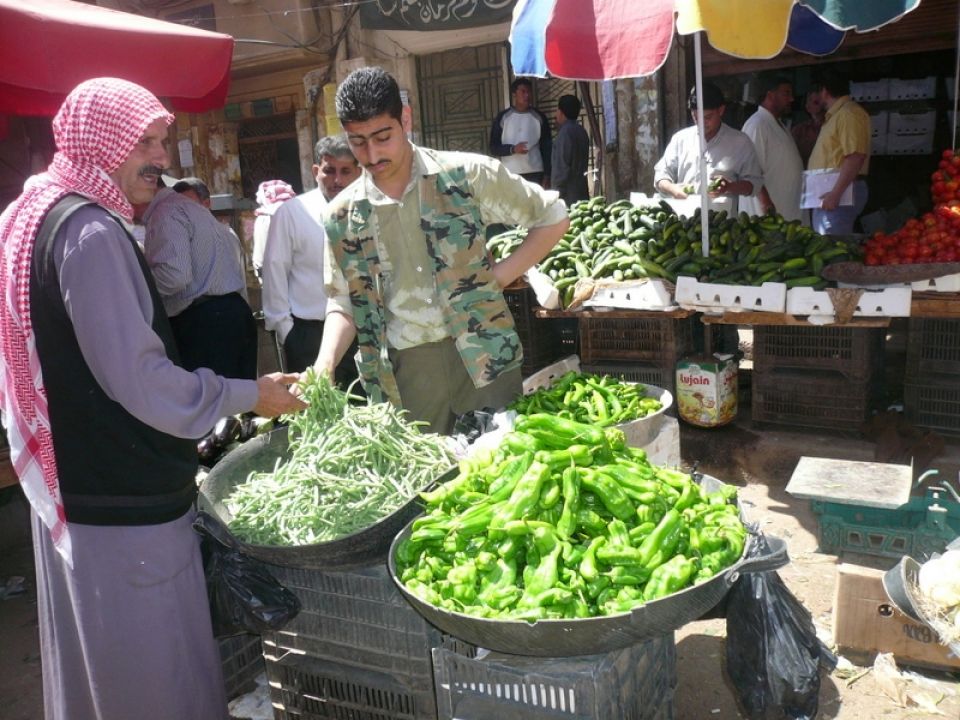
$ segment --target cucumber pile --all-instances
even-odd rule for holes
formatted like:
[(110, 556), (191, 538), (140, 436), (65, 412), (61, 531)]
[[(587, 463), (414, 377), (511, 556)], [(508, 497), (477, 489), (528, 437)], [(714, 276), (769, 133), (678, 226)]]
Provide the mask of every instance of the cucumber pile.
[[(608, 204), (602, 196), (573, 204), (570, 210), (571, 223), (568, 231), (538, 267), (550, 277), (559, 291), (565, 307), (572, 298), (574, 284), (581, 278), (628, 280), (649, 277), (675, 281), (679, 275), (693, 276), (704, 282), (746, 285), (759, 285), (765, 282), (784, 282), (790, 287), (806, 286), (820, 288), (826, 285), (820, 274), (826, 264), (858, 258), (858, 249), (841, 240), (820, 235), (796, 221), (787, 221), (778, 215), (752, 216), (742, 213), (733, 218), (724, 211), (709, 211), (710, 250), (708, 256), (703, 256), (701, 244), (701, 222), (699, 209), (689, 218), (679, 217), (666, 202), (653, 206), (635, 207), (627, 199)], [(490, 239), (489, 247), (497, 259), (507, 256), (525, 238), (526, 230), (514, 229)]]

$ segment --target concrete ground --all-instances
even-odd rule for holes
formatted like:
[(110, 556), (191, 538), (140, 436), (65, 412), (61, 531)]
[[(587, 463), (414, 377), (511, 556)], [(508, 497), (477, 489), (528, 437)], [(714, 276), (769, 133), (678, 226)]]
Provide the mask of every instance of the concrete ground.
[[(740, 486), (748, 518), (759, 523), (765, 532), (785, 539), (792, 562), (779, 571), (790, 590), (810, 610), (817, 627), (828, 643), (832, 634), (834, 589), (838, 557), (817, 552), (817, 522), (808, 501), (799, 501), (783, 492), (800, 455), (872, 461), (879, 445), (860, 438), (858, 433), (812, 432), (754, 427), (749, 418), (749, 407), (743, 407), (736, 423), (707, 431), (682, 424), (681, 447), (684, 463), (699, 461), (701, 470)], [(42, 713), (33, 570), (25, 507), (16, 490), (3, 490), (0, 498), (0, 589), (10, 576), (24, 576), (25, 592), (0, 601), (0, 715), (7, 720), (38, 720)], [(676, 633), (679, 683), (676, 692), (676, 720), (733, 719), (742, 717), (724, 672), (725, 624), (721, 619), (693, 622)], [(940, 698), (936, 715), (913, 706), (902, 707), (884, 693), (875, 674), (866, 667), (843, 667), (822, 678), (818, 717), (845, 720), (960, 718), (960, 672), (953, 675), (919, 671), (936, 682)], [(954, 482), (960, 470), (960, 444), (950, 444), (929, 464)], [(880, 452), (892, 452), (887, 442), (881, 442)], [(915, 680), (907, 684), (908, 690), (920, 687)]]

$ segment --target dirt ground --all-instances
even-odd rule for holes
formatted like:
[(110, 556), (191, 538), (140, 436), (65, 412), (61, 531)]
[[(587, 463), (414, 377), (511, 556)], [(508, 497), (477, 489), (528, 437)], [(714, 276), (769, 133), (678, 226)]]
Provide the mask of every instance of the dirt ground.
[[(785, 539), (792, 561), (779, 571), (787, 586), (810, 611), (821, 635), (830, 645), (832, 634), (834, 589), (838, 557), (817, 552), (817, 523), (807, 501), (794, 499), (783, 491), (800, 456), (805, 455), (872, 461), (876, 445), (841, 433), (789, 432), (754, 428), (748, 420), (740, 419), (733, 426), (705, 431), (682, 425), (681, 446), (685, 463), (699, 461), (701, 470), (742, 487), (741, 494), (749, 519), (758, 522), (766, 533)], [(9, 491), (2, 491), (0, 510), (0, 589), (9, 576), (25, 576), (26, 592), (0, 601), (0, 715), (7, 720), (40, 720), (42, 711), (33, 568), (24, 504)], [(679, 683), (675, 695), (675, 720), (730, 719), (740, 718), (733, 690), (724, 676), (725, 624), (721, 619), (691, 623), (676, 633)], [(882, 691), (871, 671), (864, 667), (842, 668), (822, 677), (818, 717), (845, 720), (923, 720), (927, 718), (960, 718), (960, 672), (952, 675), (915, 670), (937, 682), (942, 696), (935, 715), (915, 707), (900, 707)], [(960, 445), (950, 444), (934, 464), (946, 478), (956, 478), (960, 462)]]

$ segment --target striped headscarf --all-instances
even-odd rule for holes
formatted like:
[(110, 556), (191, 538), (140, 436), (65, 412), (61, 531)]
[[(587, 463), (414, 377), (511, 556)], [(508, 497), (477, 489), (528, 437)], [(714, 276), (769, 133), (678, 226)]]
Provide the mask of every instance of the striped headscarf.
[(3, 291), (0, 295), (0, 409), (9, 439), (11, 460), (27, 499), (50, 531), (56, 547), (67, 562), (72, 564), (72, 554), (54, 455), (46, 396), (30, 314), (30, 280), (34, 242), (46, 214), (65, 194), (79, 193), (129, 221), (133, 215), (132, 205), (110, 176), (130, 155), (150, 124), (163, 119), (168, 125), (174, 118), (149, 91), (131, 82), (113, 78), (99, 78), (82, 82), (68, 95), (53, 121), (53, 133), (57, 150), (47, 171), (27, 179), (22, 193), (0, 216), (0, 275)]
[(296, 196), (295, 192), (289, 184), (282, 180), (269, 180), (260, 183), (256, 195), (256, 200), (259, 206), (254, 213), (257, 215), (271, 215), (276, 211), (277, 207), (285, 201)]

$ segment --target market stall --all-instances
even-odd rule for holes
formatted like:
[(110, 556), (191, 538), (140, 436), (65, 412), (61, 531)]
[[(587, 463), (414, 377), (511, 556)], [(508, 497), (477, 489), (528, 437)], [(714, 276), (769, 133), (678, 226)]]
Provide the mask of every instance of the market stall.
[[(300, 612), (282, 627), (261, 628), (272, 703), (280, 717), (322, 717), (332, 709), (396, 718), (425, 718), (488, 717), (516, 711), (531, 719), (575, 710), (586, 718), (672, 718), (676, 665), (673, 630), (713, 609), (742, 574), (775, 568), (787, 561), (783, 543), (773, 538), (761, 550), (736, 501), (736, 489), (718, 480), (657, 465), (653, 440), (672, 399), (669, 392), (578, 370), (575, 364), (561, 364), (533, 378), (498, 423), (454, 455), (442, 437), (422, 434), (389, 405), (355, 403), (323, 378), (309, 377), (303, 389), (311, 408), (282, 427), (247, 441), (216, 464), (201, 486), (201, 507), (229, 528), (240, 551), (259, 560), (300, 602)], [(549, 698), (539, 695), (543, 681), (555, 689)]]

